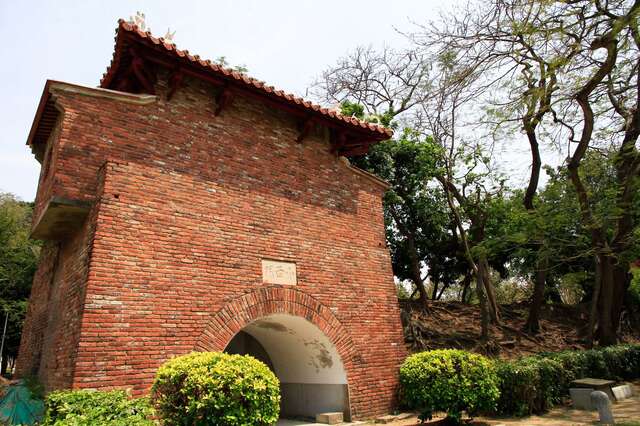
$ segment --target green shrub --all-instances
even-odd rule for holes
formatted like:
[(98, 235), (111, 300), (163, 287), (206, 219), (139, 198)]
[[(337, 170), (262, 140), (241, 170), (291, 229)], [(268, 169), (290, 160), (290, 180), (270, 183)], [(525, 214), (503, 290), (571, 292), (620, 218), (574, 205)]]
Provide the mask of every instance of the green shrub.
[(635, 266), (630, 269), (632, 277), (628, 290), (628, 300), (632, 306), (640, 307), (640, 267)]
[(152, 401), (165, 426), (166, 425), (272, 425), (278, 420), (280, 396), (279, 391), (279, 381), (266, 365), (252, 357), (213, 352), (200, 352), (178, 357), (168, 361), (159, 368), (152, 389)]
[(501, 414), (506, 414), (520, 416), (524, 416), (533, 413), (536, 391), (536, 383), (538, 376), (537, 370), (533, 365), (516, 362), (504, 361), (496, 361), (496, 367), (497, 375), (499, 379), (499, 398), (497, 404), (497, 412)]
[(537, 357), (526, 357), (515, 361), (501, 362), (496, 363), (500, 386), (500, 397), (498, 401), (498, 413), (521, 416), (528, 415), (534, 413), (542, 413), (559, 402), (564, 393), (565, 372), (561, 363), (553, 359)]
[(131, 399), (125, 391), (120, 390), (103, 392), (99, 391), (82, 390), (68, 391), (54, 391), (45, 398), (45, 406), (46, 410), (43, 425), (50, 426), (87, 426), (94, 425), (117, 426), (150, 426), (154, 424), (149, 418), (153, 412), (147, 398)]
[(640, 377), (640, 345), (618, 345), (605, 348), (602, 350), (603, 356), (608, 367), (612, 378), (619, 380), (632, 380)]
[(499, 380), (500, 396), (497, 406), (497, 413), (504, 415), (515, 415), (520, 416), (544, 412), (560, 401), (562, 397), (568, 395), (568, 390), (572, 381), (586, 377), (619, 380), (632, 380), (640, 377), (640, 345), (619, 345), (600, 349), (577, 351), (566, 351), (555, 353), (544, 353), (511, 361), (496, 361), (496, 369)]
[(543, 354), (539, 356), (551, 358), (562, 366), (564, 372), (563, 385), (563, 393), (567, 394), (571, 382), (580, 378), (588, 377), (590, 373), (589, 368), (588, 358), (585, 351), (563, 351), (563, 352)]
[(483, 356), (459, 350), (435, 350), (415, 354), (408, 357), (400, 368), (401, 399), (409, 408), (421, 410), (423, 417), (430, 418), (433, 413), (439, 411), (446, 412), (452, 421), (459, 422), (463, 411), (470, 415), (494, 410), (499, 394), (497, 377), (492, 362)]

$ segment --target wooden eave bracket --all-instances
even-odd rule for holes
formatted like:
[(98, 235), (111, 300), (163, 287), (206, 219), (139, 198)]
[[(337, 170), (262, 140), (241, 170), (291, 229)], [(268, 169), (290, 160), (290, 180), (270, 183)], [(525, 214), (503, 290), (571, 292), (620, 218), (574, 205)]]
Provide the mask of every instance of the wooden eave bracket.
[(315, 124), (315, 120), (311, 117), (307, 117), (302, 123), (300, 127), (300, 131), (298, 137), (296, 138), (296, 142), (298, 143), (302, 143), (307, 136), (309, 135), (313, 128)]
[(219, 116), (222, 111), (232, 103), (234, 95), (232, 91), (228, 85), (224, 85), (221, 89), (217, 95), (215, 100), (216, 104), (216, 107), (214, 111), (214, 116)]
[(347, 140), (347, 136), (345, 132), (341, 131), (336, 131), (336, 132), (331, 139), (331, 147), (330, 152), (335, 155), (339, 155), (341, 150), (345, 145)]
[(167, 93), (167, 100), (171, 100), (176, 91), (181, 87), (184, 78), (184, 74), (181, 68), (175, 68), (172, 72), (169, 78), (168, 83), (169, 89)]
[(130, 48), (129, 52), (131, 56), (131, 62), (126, 72), (121, 76), (120, 80), (116, 86), (116, 90), (121, 91), (129, 91), (131, 80), (135, 79), (148, 94), (155, 95), (154, 79), (152, 73), (147, 66), (147, 62), (134, 48)]
[(131, 65), (133, 73), (139, 82), (149, 94), (155, 95), (155, 90), (154, 86), (151, 81), (152, 80), (150, 74), (146, 68), (146, 64), (144, 60), (133, 51), (132, 56), (133, 54)]

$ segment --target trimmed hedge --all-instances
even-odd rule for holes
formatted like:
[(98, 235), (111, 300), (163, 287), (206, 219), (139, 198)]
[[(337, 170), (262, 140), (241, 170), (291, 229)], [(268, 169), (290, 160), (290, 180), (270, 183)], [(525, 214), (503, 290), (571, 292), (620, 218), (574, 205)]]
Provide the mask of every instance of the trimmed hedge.
[(515, 361), (496, 361), (497, 374), (499, 378), (500, 397), (497, 406), (497, 413), (520, 416), (543, 412), (560, 401), (560, 397), (564, 395), (561, 391), (564, 387), (564, 378), (562, 374), (562, 365), (556, 360), (533, 357), (526, 357)]
[(510, 361), (496, 361), (496, 367), (500, 385), (500, 397), (498, 401), (497, 413), (504, 415), (515, 415), (520, 416), (542, 413), (560, 402), (562, 398), (567, 396), (571, 382), (577, 379), (589, 377), (616, 380), (631, 380), (640, 378), (640, 345), (619, 345), (598, 349), (578, 351), (566, 351), (554, 353), (543, 353)]
[(263, 363), (250, 356), (237, 355), (215, 352), (200, 352), (178, 357), (168, 361), (159, 368), (152, 389), (152, 401), (164, 425), (224, 425), (228, 426), (245, 425), (265, 426), (274, 424), (278, 420), (280, 398), (279, 381), (273, 372)]
[(103, 392), (101, 391), (77, 390), (71, 391), (54, 391), (46, 396), (45, 403), (46, 413), (42, 424), (48, 426), (91, 426), (95, 425), (112, 426), (151, 426), (155, 423), (149, 419), (153, 411), (147, 398), (131, 399), (125, 391), (119, 390)]
[(400, 369), (401, 400), (408, 408), (423, 410), (427, 417), (433, 411), (447, 411), (454, 420), (459, 420), (460, 412), (465, 411), (470, 415), (480, 412), (503, 415), (518, 416), (543, 413), (567, 396), (571, 382), (577, 379), (589, 377), (616, 380), (632, 380), (640, 378), (640, 344), (631, 345), (627, 344), (608, 347), (600, 349), (539, 354), (510, 361), (490, 361), (483, 357), (458, 350), (443, 350), (423, 352), (409, 356)]
[(430, 418), (434, 412), (443, 411), (447, 413), (451, 423), (459, 423), (463, 412), (472, 415), (480, 412), (493, 410), (499, 394), (498, 387), (498, 380), (491, 361), (483, 356), (459, 350), (436, 350), (414, 354), (408, 357), (400, 368), (400, 382), (402, 387), (401, 398), (404, 404), (413, 409), (421, 410), (421, 419)]

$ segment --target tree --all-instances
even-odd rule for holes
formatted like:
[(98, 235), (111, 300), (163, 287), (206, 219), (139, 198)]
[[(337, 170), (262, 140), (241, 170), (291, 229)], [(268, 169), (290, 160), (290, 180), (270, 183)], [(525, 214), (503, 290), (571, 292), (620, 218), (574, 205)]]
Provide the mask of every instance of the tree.
[[(485, 167), (490, 163), (476, 140), (470, 143), (457, 137), (459, 107), (473, 99), (475, 93), (469, 90), (477, 75), (472, 73), (458, 74), (450, 57), (442, 56), (437, 63), (426, 63), (425, 57), (413, 52), (398, 53), (385, 49), (381, 52), (360, 49), (338, 62), (336, 67), (324, 73), (317, 91), (327, 101), (348, 101), (348, 105), (364, 105), (360, 111), (350, 111), (343, 109), (343, 113), (357, 116), (366, 110), (377, 122), (389, 124), (394, 120), (409, 130), (402, 133), (404, 140), (408, 134), (421, 140), (420, 144), (426, 147), (428, 154), (437, 160), (437, 165), (427, 158), (417, 157), (422, 161), (429, 161), (429, 173), (413, 176), (408, 174), (422, 169), (418, 166), (412, 170), (400, 170), (395, 176), (407, 175), (404, 180), (414, 180), (425, 191), (433, 191), (434, 183), (440, 186), (449, 218), (448, 229), (458, 246), (457, 255), (466, 261), (467, 267), (476, 278), (478, 296), (484, 317), (498, 323), (499, 311), (488, 269), (488, 257), (478, 246), (476, 250), (480, 260), (480, 268), (471, 250), (477, 242), (482, 241), (485, 220), (484, 205), (492, 196), (495, 188), (488, 189), (492, 170)], [(407, 225), (414, 225), (408, 216), (402, 216), (394, 208), (387, 210), (407, 244), (407, 268), (423, 299), (427, 298), (419, 265), (417, 248), (407, 236), (413, 234)], [(483, 322), (483, 336), (488, 336), (488, 320)], [(467, 184), (476, 189), (473, 194), (467, 193)], [(467, 235), (470, 228), (473, 233), (473, 245)], [(367, 168), (367, 161), (355, 162)], [(397, 62), (390, 62), (389, 57), (397, 58)], [(394, 193), (402, 199), (401, 190)]]
[[(488, 103), (493, 106), (498, 125), (520, 123), (529, 142), (532, 154), (532, 171), (523, 202), (532, 213), (540, 166), (538, 135), (543, 134), (556, 141), (564, 139), (569, 141), (566, 171), (578, 197), (581, 221), (590, 232), (598, 269), (592, 311), (597, 317), (598, 339), (602, 345), (617, 341), (616, 330), (625, 291), (629, 280), (628, 263), (623, 261), (623, 253), (628, 249), (634, 224), (627, 208), (638, 192), (638, 176), (640, 165), (636, 143), (640, 132), (638, 75), (640, 40), (637, 21), (640, 2), (627, 0), (597, 1), (578, 0), (572, 1), (495, 0), (489, 4), (479, 3), (430, 27), (425, 27), (413, 38), (424, 50), (453, 56), (461, 74), (482, 74), (476, 81), (476, 91), (488, 90), (501, 96)], [(616, 151), (616, 163), (618, 220), (615, 231), (610, 236), (594, 217), (590, 189), (581, 176), (581, 163), (589, 149), (612, 148)], [(538, 275), (533, 307), (538, 308), (543, 292), (548, 259), (544, 240), (539, 240)], [(536, 312), (532, 310), (529, 327), (535, 332)], [(480, 107), (485, 99), (480, 99), (474, 103)]]
[[(467, 267), (464, 261), (459, 255), (459, 247), (455, 237), (450, 230), (450, 221), (444, 200), (444, 194), (437, 185), (428, 184), (434, 177), (437, 167), (437, 155), (433, 152), (435, 145), (421, 141), (419, 134), (406, 128), (397, 140), (390, 140), (375, 145), (367, 155), (350, 158), (354, 164), (379, 176), (391, 184), (391, 188), (384, 196), (384, 211), (388, 244), (390, 248), (395, 276), (401, 280), (410, 280), (414, 285), (421, 301), (425, 303), (430, 298), (434, 300), (439, 298), (445, 289), (452, 285)], [(342, 104), (342, 114), (369, 120), (376, 120), (388, 125), (391, 115), (383, 116), (365, 115), (363, 106), (347, 101)], [(432, 293), (429, 297), (426, 285), (427, 278), (432, 282)]]
[(9, 359), (13, 360), (17, 357), (23, 320), (39, 253), (40, 247), (36, 241), (29, 239), (31, 224), (32, 205), (18, 200), (12, 194), (0, 194), (0, 306), (2, 310), (0, 314), (0, 327), (4, 325), (5, 314), (9, 313), (7, 333), (1, 369), (3, 375), (6, 371), (7, 363)]

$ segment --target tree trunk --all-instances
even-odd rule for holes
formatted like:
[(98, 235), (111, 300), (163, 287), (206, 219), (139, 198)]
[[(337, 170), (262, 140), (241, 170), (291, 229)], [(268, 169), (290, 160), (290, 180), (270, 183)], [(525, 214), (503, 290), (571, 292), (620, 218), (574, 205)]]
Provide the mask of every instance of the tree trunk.
[(489, 274), (489, 267), (487, 259), (483, 257), (477, 262), (478, 271), (478, 275), (483, 276), (481, 281), (484, 287), (487, 301), (488, 310), (490, 317), (492, 323), (496, 324), (500, 324), (499, 312), (499, 308), (496, 297), (495, 292)]
[(625, 298), (631, 281), (631, 276), (628, 264), (619, 262), (614, 266), (613, 273), (613, 281), (614, 287), (613, 294), (612, 317), (613, 326), (619, 336), (621, 326), (620, 321), (624, 307)]
[(415, 285), (419, 293), (419, 299), (422, 305), (426, 307), (428, 300), (428, 295), (422, 278), (421, 269), (421, 263), (418, 257), (417, 248), (416, 248), (414, 236), (400, 219), (392, 207), (390, 212), (402, 234), (404, 235), (407, 241), (407, 247), (410, 260), (411, 274), (411, 278)]
[(540, 254), (542, 246), (541, 245), (538, 252), (539, 256), (536, 270), (533, 296), (530, 307), (528, 318), (524, 328), (525, 333), (537, 334), (540, 330), (539, 322), (541, 309), (544, 302), (546, 280), (548, 268), (548, 257)]
[(476, 291), (479, 302), (480, 307), (481, 319), (481, 341), (488, 341), (490, 333), (489, 328), (490, 316), (485, 295), (485, 285), (483, 282), (484, 276), (478, 269), (478, 273), (476, 275)]
[(432, 283), (433, 285), (431, 299), (433, 300), (437, 300), (438, 298), (438, 289), (439, 285), (437, 281), (433, 281), (432, 279)]
[(422, 277), (420, 260), (418, 258), (415, 242), (413, 235), (405, 229), (405, 236), (407, 240), (410, 262), (412, 280), (414, 283), (419, 293), (419, 299), (422, 305), (426, 307), (429, 298)]
[(587, 337), (588, 343), (590, 348), (592, 348), (594, 343), (594, 331), (596, 326), (597, 320), (598, 306), (600, 299), (602, 268), (600, 258), (596, 256), (595, 261), (595, 277), (590, 310), (589, 320), (588, 324)]
[(443, 285), (440, 290), (437, 296), (436, 300), (441, 300), (441, 298), (446, 289), (449, 288), (449, 284), (445, 283), (443, 283)]
[(3, 356), (2, 359), (0, 366), (0, 375), (4, 377), (6, 377), (7, 366), (8, 364), (8, 360), (7, 356)]
[(602, 346), (609, 346), (617, 343), (617, 335), (612, 316), (612, 309), (614, 300), (614, 260), (609, 253), (600, 253), (598, 256), (601, 264), (600, 285), (600, 294), (598, 308), (598, 343)]
[(461, 296), (461, 302), (464, 303), (468, 303), (469, 289), (471, 284), (471, 280), (472, 276), (471, 273), (467, 273), (464, 277), (462, 283), (463, 288)]

